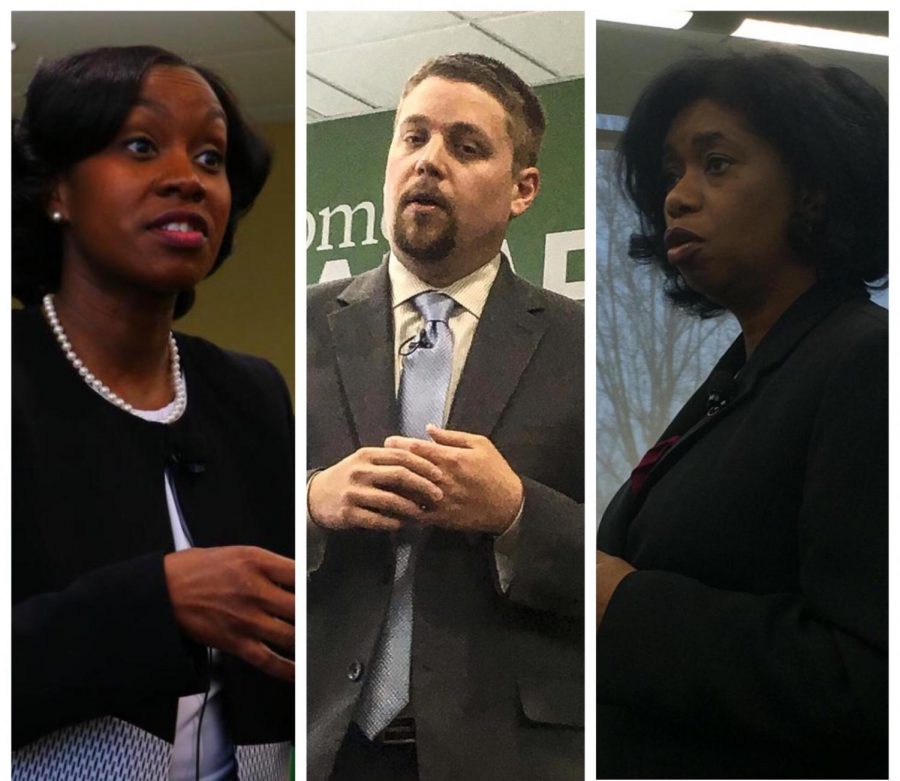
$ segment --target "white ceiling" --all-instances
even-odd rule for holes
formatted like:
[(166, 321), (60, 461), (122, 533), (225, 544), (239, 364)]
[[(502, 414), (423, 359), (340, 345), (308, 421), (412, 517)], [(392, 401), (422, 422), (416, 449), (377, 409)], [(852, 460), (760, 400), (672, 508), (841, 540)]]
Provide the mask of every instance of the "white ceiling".
[(531, 85), (584, 76), (584, 15), (579, 12), (312, 12), (307, 15), (307, 121), (395, 108), (405, 80), (426, 59), (442, 54), (465, 51), (485, 54), (506, 63)]
[[(312, 120), (394, 108), (407, 76), (429, 56), (456, 51), (477, 51), (503, 60), (532, 84), (584, 76), (583, 30), (584, 16), (581, 12), (422, 12), (315, 12), (307, 14), (307, 119)], [(294, 121), (294, 14), (290, 12), (13, 12), (12, 35), (17, 47), (12, 57), (12, 115), (20, 114), (25, 90), (38, 62), (94, 46), (151, 43), (167, 48), (218, 71), (237, 94), (242, 106), (255, 121)], [(696, 51), (753, 47), (751, 42), (738, 42), (712, 30), (664, 31), (632, 26), (597, 23), (598, 110), (626, 115), (647, 79), (671, 62)], [(887, 90), (887, 58), (805, 49), (806, 56), (847, 65)], [(806, 13), (801, 21), (841, 27), (836, 18), (846, 18), (864, 32), (882, 32), (865, 26), (886, 23), (887, 14)]]
[(39, 61), (48, 60), (96, 46), (150, 44), (160, 46), (216, 71), (235, 93), (242, 108), (255, 122), (294, 122), (294, 14), (290, 12), (133, 12), (13, 12), (12, 17), (12, 37), (17, 46), (12, 57), (12, 116), (20, 115), (24, 102), (23, 95)]
[(730, 52), (751, 52), (781, 48), (801, 56), (816, 65), (840, 65), (851, 69), (888, 95), (888, 57), (811, 47), (783, 46), (729, 36), (745, 16), (882, 35), (888, 34), (888, 14), (884, 12), (704, 12), (696, 13), (688, 26), (679, 31), (598, 21), (596, 25), (597, 39), (596, 49), (597, 65), (596, 96), (598, 112), (628, 116), (638, 97), (650, 80), (670, 65), (685, 58), (698, 55), (723, 56)]

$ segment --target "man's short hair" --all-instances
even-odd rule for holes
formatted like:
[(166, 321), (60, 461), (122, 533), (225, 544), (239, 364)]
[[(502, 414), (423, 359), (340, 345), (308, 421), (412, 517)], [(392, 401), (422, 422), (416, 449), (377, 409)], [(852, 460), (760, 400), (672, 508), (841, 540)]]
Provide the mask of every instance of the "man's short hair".
[(420, 83), (430, 77), (474, 84), (495, 98), (507, 111), (507, 130), (513, 143), (513, 165), (516, 170), (536, 165), (540, 146), (545, 128), (545, 116), (540, 101), (530, 86), (502, 62), (487, 56), (475, 53), (457, 53), (435, 57), (426, 61), (407, 81), (401, 97), (401, 101)]

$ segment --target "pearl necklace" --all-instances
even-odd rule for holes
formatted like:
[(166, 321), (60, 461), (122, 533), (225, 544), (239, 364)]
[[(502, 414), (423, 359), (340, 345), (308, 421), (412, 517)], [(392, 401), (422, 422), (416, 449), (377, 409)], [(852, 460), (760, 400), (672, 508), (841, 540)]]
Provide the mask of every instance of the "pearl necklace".
[[(42, 301), (42, 309), (56, 339), (67, 359), (89, 387), (109, 402), (128, 413), (136, 415), (135, 408), (108, 387), (88, 369), (73, 349), (59, 320), (53, 301), (53, 294), (46, 294)], [(169, 332), (169, 350), (171, 361), (171, 374), (174, 396), (172, 408), (160, 422), (168, 425), (180, 418), (186, 407), (186, 389), (180, 366), (180, 357), (174, 336)]]

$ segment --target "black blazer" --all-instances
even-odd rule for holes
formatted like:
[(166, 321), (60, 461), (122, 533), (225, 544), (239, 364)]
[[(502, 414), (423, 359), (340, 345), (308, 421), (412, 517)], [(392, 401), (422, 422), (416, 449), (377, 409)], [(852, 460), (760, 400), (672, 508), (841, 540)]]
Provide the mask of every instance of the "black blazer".
[[(411, 697), (417, 725), (417, 745), (421, 779), (512, 781), (583, 778), (583, 310), (580, 304), (534, 287), (512, 273), (505, 261), (486, 303), (449, 416), (448, 427), (487, 435), (525, 482), (525, 502), (512, 585), (506, 595), (497, 587), (492, 537), (427, 528), (416, 568)], [(383, 266), (356, 278), (312, 287), (308, 297), (308, 467), (327, 467), (362, 446), (378, 446), (399, 429), (394, 387), (393, 331), (387, 268)], [(326, 779), (354, 710), (389, 600), (394, 544), (387, 533), (357, 530), (329, 535), (324, 561), (308, 580), (308, 778)]]
[(616, 590), (597, 635), (598, 725), (597, 748), (599, 777), (885, 777), (887, 769), (887, 313), (860, 293), (816, 287), (802, 295), (774, 326), (745, 365), (741, 339), (721, 359), (716, 371), (739, 372), (731, 401), (717, 414), (706, 415), (709, 379), (688, 402), (660, 439), (678, 434), (683, 438), (656, 466), (636, 497), (626, 484), (608, 507), (599, 529), (599, 547), (632, 563), (639, 570), (627, 576)]
[[(66, 360), (38, 309), (13, 312), (12, 592), (13, 596), (12, 678), (12, 741), (15, 748), (65, 726), (107, 715), (119, 717), (169, 742), (174, 738), (177, 697), (206, 688), (205, 651), (182, 636), (174, 620), (164, 578), (162, 556), (174, 548), (164, 492), (164, 469), (171, 468), (180, 504), (195, 545), (203, 547), (236, 544), (255, 545), (293, 556), (293, 426), (289, 396), (277, 371), (265, 361), (224, 351), (199, 338), (177, 335), (190, 400), (183, 418), (169, 426), (144, 421), (115, 407), (88, 388)], [(275, 743), (293, 738), (293, 689), (226, 655), (225, 670), (228, 718), (235, 744)]]

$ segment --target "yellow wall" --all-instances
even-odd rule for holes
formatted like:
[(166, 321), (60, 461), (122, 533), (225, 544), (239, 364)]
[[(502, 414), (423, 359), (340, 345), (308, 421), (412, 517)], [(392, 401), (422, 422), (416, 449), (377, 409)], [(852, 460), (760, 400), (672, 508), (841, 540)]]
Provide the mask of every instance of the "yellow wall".
[(234, 252), (216, 273), (197, 288), (197, 300), (192, 310), (175, 325), (178, 330), (202, 336), (223, 347), (264, 357), (273, 362), (281, 372), (293, 394), (294, 378), (294, 123), (278, 123), (259, 126), (273, 148), (273, 165), (269, 179), (254, 207), (238, 226)]
[[(273, 164), (270, 176), (254, 207), (239, 225), (233, 253), (214, 276), (203, 282), (197, 289), (197, 299), (191, 311), (174, 325), (177, 330), (202, 336), (222, 347), (267, 358), (281, 371), (293, 396), (294, 388), (294, 123), (277, 123), (257, 126), (272, 146)], [(20, 304), (13, 298), (13, 308)]]

